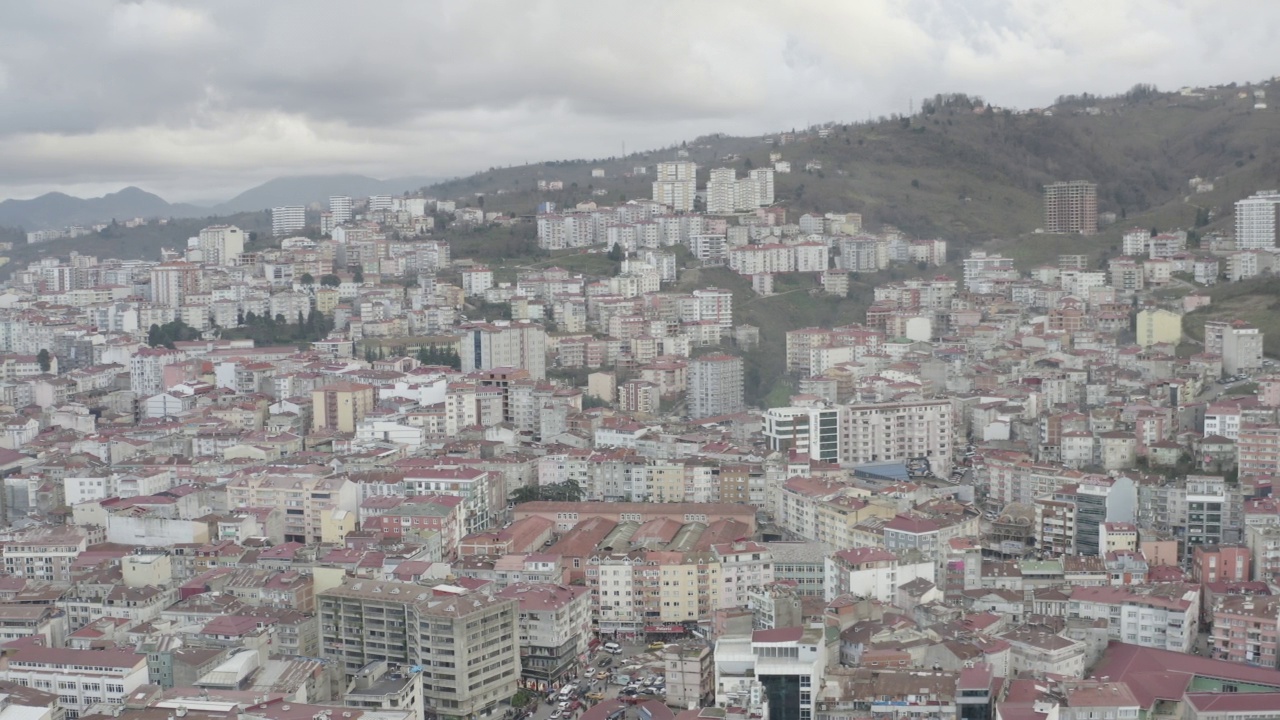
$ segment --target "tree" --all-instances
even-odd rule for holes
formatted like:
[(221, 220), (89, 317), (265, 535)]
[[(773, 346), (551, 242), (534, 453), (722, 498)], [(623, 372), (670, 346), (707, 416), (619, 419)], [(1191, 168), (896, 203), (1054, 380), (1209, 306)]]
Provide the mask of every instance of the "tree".
[(320, 283), (322, 287), (331, 287), (335, 288), (341, 286), (341, 280), (337, 275), (331, 274), (321, 276)]
[(303, 273), (299, 279), (300, 284), (306, 286), (310, 286), (314, 284), (315, 280), (313, 276), (309, 273)]
[(353, 281), (358, 284), (364, 283), (364, 278), (363, 269), (361, 265), (357, 265), (352, 268), (353, 276)]
[(37, 355), (37, 360), (41, 373), (46, 373), (50, 372), (52, 365), (52, 359), (48, 349), (41, 349)]
[(544, 485), (525, 486), (518, 488), (509, 495), (510, 503), (519, 504), (541, 500), (561, 502), (576, 502), (581, 500), (584, 493), (577, 481), (571, 479), (563, 482)]
[(621, 262), (625, 257), (625, 253), (620, 244), (614, 243), (609, 250), (607, 256), (610, 261), (617, 262)]

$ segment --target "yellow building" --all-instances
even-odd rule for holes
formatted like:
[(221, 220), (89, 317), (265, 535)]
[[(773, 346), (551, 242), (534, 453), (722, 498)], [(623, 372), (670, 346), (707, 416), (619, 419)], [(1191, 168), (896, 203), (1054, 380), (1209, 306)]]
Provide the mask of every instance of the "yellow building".
[(346, 536), (357, 529), (357, 517), (355, 513), (335, 508), (321, 515), (321, 542), (340, 544), (344, 543)]
[(338, 290), (333, 288), (320, 288), (315, 291), (316, 308), (320, 313), (331, 316), (340, 302), (340, 295)]
[(697, 620), (710, 615), (718, 606), (721, 595), (720, 562), (710, 553), (680, 553), (659, 552), (649, 554), (649, 561), (669, 561), (661, 565), (660, 574), (662, 584), (660, 592), (660, 608), (654, 608), (651, 603), (645, 611), (659, 609), (662, 623), (674, 623)]
[(373, 385), (349, 382), (337, 382), (312, 390), (313, 422), (313, 430), (332, 429), (347, 433), (354, 433), (357, 425), (375, 405), (375, 389)]
[(648, 494), (648, 500), (655, 502), (685, 502), (685, 467), (680, 464), (654, 464), (646, 467), (646, 487)]
[(829, 543), (838, 548), (856, 547), (854, 527), (859, 523), (870, 518), (892, 519), (897, 513), (897, 509), (890, 504), (874, 500), (868, 501), (850, 497), (838, 497), (832, 499), (815, 503), (814, 508), (817, 533), (814, 539)]
[(1160, 343), (1179, 343), (1182, 336), (1182, 317), (1177, 313), (1164, 309), (1142, 310), (1137, 314), (1136, 333), (1136, 341), (1139, 346), (1146, 347)]

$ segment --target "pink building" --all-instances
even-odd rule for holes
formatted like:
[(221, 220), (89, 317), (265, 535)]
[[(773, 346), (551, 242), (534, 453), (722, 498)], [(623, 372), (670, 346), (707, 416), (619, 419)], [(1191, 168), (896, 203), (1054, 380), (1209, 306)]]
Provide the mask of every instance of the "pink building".
[(1245, 582), (1250, 580), (1250, 554), (1247, 547), (1236, 545), (1208, 545), (1195, 547), (1193, 555), (1192, 572), (1194, 580), (1203, 583), (1234, 582)]

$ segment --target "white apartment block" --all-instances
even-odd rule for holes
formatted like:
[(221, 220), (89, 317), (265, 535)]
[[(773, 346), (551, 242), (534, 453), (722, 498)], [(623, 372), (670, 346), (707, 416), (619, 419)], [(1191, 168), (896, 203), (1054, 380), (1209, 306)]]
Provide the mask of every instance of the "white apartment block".
[(710, 172), (706, 193), (706, 212), (711, 213), (731, 213), (738, 207), (735, 195), (736, 171), (732, 168), (712, 168)]
[(1236, 247), (1241, 250), (1252, 249), (1267, 249), (1276, 247), (1278, 219), (1280, 221), (1280, 191), (1274, 190), (1256, 192), (1253, 196), (1235, 202), (1235, 225)]
[(467, 372), (505, 367), (526, 369), (533, 379), (540, 380), (546, 378), (546, 333), (544, 328), (537, 323), (509, 321), (497, 321), (493, 323), (475, 323), (461, 327), (460, 354), (463, 372)]
[(743, 363), (741, 358), (724, 354), (711, 354), (691, 360), (689, 366), (688, 410), (690, 418), (704, 418), (741, 412), (745, 408), (743, 389)]
[(763, 434), (771, 450), (786, 453), (793, 450), (825, 462), (840, 463), (842, 410), (835, 407), (779, 407), (766, 410), (763, 415), (764, 425)]
[(842, 457), (844, 462), (857, 464), (874, 462), (923, 458), (929, 461), (933, 473), (942, 476), (950, 471), (953, 451), (954, 411), (950, 400), (931, 400), (916, 402), (848, 405)]
[(1123, 586), (1077, 587), (1072, 589), (1067, 611), (1069, 617), (1093, 621), (1107, 620), (1110, 640), (1185, 653), (1189, 653), (1198, 632), (1200, 590), (1196, 585), (1168, 583), (1151, 586)]
[(121, 707), (129, 695), (148, 682), (147, 655), (126, 650), (89, 650), (28, 646), (17, 648), (0, 660), (0, 679), (56, 695), (69, 720), (78, 718), (93, 706), (104, 703)]
[(751, 541), (742, 541), (712, 546), (712, 550), (719, 559), (721, 571), (721, 595), (716, 606), (720, 608), (738, 608), (747, 607), (748, 590), (772, 584), (774, 580), (772, 553), (765, 545)]
[(272, 209), (272, 231), (274, 236), (281, 237), (306, 227), (305, 206), (283, 206)]
[(238, 227), (231, 225), (216, 225), (201, 229), (197, 241), (205, 264), (233, 265), (240, 254), (244, 253), (245, 239), (245, 233)]
[(697, 192), (696, 185), (697, 164), (687, 161), (659, 162), (656, 167), (656, 178), (652, 185), (652, 199), (656, 202), (670, 207), (677, 212), (692, 212)]
[(353, 199), (349, 196), (331, 196), (329, 199), (329, 210), (332, 222), (336, 225), (340, 225), (351, 221), (353, 217)]

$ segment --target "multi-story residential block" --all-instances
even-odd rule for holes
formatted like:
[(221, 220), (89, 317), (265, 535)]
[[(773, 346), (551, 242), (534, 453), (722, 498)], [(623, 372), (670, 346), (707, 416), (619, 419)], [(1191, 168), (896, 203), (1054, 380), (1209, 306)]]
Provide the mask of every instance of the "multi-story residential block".
[(103, 528), (45, 527), (23, 531), (0, 546), (5, 574), (30, 580), (38, 580), (67, 583), (71, 581), (72, 566), (77, 557), (86, 551), (89, 545), (105, 541)]
[(1245, 528), (1245, 542), (1250, 552), (1252, 575), (1249, 579), (1255, 581), (1274, 582), (1280, 570), (1280, 525), (1250, 525)]
[(517, 600), (519, 610), (518, 622), (521, 665), (521, 681), (523, 686), (540, 690), (560, 685), (576, 676), (579, 657), (588, 651), (588, 642), (593, 636), (590, 591), (584, 586), (515, 583), (496, 593), (496, 597)]
[(1084, 181), (1050, 183), (1044, 187), (1045, 232), (1057, 234), (1074, 233), (1085, 235), (1095, 235), (1098, 228), (1097, 187), (1095, 183)]
[(473, 323), (460, 327), (462, 335), (459, 344), (462, 369), (466, 372), (499, 368), (514, 368), (526, 370), (532, 379), (540, 380), (546, 377), (547, 339), (545, 329), (540, 324), (521, 321), (497, 321), (493, 323)]
[(718, 705), (726, 705), (734, 701), (746, 703), (757, 683), (762, 684), (764, 693), (778, 701), (770, 703), (771, 710), (786, 718), (816, 718), (815, 708), (827, 673), (827, 653), (821, 627), (787, 627), (723, 635), (715, 642), (715, 700)]
[(151, 280), (151, 300), (158, 305), (173, 308), (180, 308), (189, 296), (199, 293), (202, 288), (200, 266), (186, 261), (176, 260), (154, 265), (150, 270)]
[(898, 553), (878, 548), (863, 547), (840, 551), (825, 559), (826, 575), (824, 598), (829, 601), (841, 595), (850, 594), (865, 598), (872, 598), (884, 603), (894, 603), (898, 587), (919, 578), (932, 583), (935, 579), (935, 562), (917, 553), (903, 553), (901, 559)]
[(772, 552), (765, 545), (752, 541), (738, 541), (714, 545), (710, 548), (718, 560), (720, 568), (721, 597), (715, 604), (720, 608), (737, 608), (746, 607), (749, 593), (753, 588), (771, 584), (775, 581)]
[(306, 227), (306, 211), (304, 206), (281, 206), (272, 209), (272, 234), (276, 237), (282, 237)]
[(847, 406), (843, 448), (840, 457), (843, 462), (859, 464), (896, 460), (909, 461), (925, 461), (934, 474), (942, 476), (950, 472), (953, 453), (954, 431), (954, 411), (950, 400), (927, 400), (901, 403), (852, 404)]
[(286, 542), (309, 543), (340, 540), (341, 536), (333, 537), (325, 532), (330, 516), (336, 511), (348, 513), (354, 518), (359, 508), (359, 488), (345, 477), (327, 477), (279, 475), (264, 474), (234, 478), (226, 484), (226, 500), (229, 507), (283, 507), (285, 514), (284, 538)]
[(1232, 375), (1244, 370), (1251, 370), (1260, 367), (1263, 356), (1263, 348), (1264, 334), (1255, 326), (1242, 320), (1222, 321), (1210, 320), (1205, 322), (1204, 337), (1205, 352), (1220, 355), (1222, 359), (1223, 374)]
[(737, 413), (745, 409), (743, 390), (743, 363), (742, 358), (721, 353), (702, 356), (691, 360), (689, 366), (688, 410), (690, 418), (704, 418)]
[(1159, 343), (1176, 343), (1180, 341), (1182, 334), (1181, 315), (1168, 310), (1160, 309), (1148, 309), (1140, 311), (1137, 315), (1137, 343), (1144, 348)]
[(1280, 636), (1280, 598), (1273, 596), (1239, 595), (1224, 594), (1215, 596), (1212, 611), (1212, 627), (1209, 639), (1210, 656), (1219, 659), (1271, 668), (1278, 667), (1277, 641)]
[(1202, 583), (1243, 583), (1252, 579), (1251, 567), (1251, 554), (1248, 547), (1241, 545), (1198, 545), (1193, 548), (1191, 567), (1191, 574), (1193, 579)]
[(238, 227), (231, 225), (214, 225), (201, 230), (197, 239), (197, 246), (201, 253), (203, 263), (229, 266), (234, 265), (244, 251), (245, 243), (245, 233)]
[(784, 407), (767, 409), (764, 414), (764, 435), (771, 450), (786, 453), (793, 451), (807, 455), (816, 460), (840, 463), (842, 412), (841, 407)]
[(667, 644), (661, 653), (667, 692), (665, 699), (670, 706), (684, 708), (709, 707), (715, 700), (715, 671), (714, 652), (706, 642), (679, 642)]
[(1276, 247), (1277, 229), (1280, 225), (1280, 191), (1269, 190), (1257, 192), (1252, 196), (1235, 202), (1235, 227), (1236, 247), (1240, 249), (1270, 249)]
[(334, 225), (340, 225), (349, 222), (353, 219), (353, 199), (349, 196), (330, 196), (329, 201), (329, 210)]
[(519, 613), (517, 600), (472, 593), (458, 594), (459, 588), (434, 589), (421, 585), (347, 578), (339, 585), (318, 593), (323, 651), (351, 676), (375, 659), (421, 669), (426, 706), (442, 718), (471, 718), (510, 699), (516, 693), (520, 672)]
[(696, 177), (697, 164), (687, 161), (657, 162), (655, 179), (652, 185), (652, 198), (654, 202), (670, 207), (676, 212), (693, 212), (697, 191)]
[(102, 649), (86, 650), (27, 645), (18, 647), (0, 657), (0, 680), (12, 682), (56, 695), (69, 720), (75, 720), (94, 706), (104, 704), (120, 706), (137, 689), (148, 682), (147, 655), (129, 650)]
[(340, 432), (355, 433), (359, 425), (373, 407), (376, 400), (376, 390), (373, 385), (345, 381), (332, 383), (316, 388), (311, 392), (312, 404), (312, 430), (330, 429)]
[(1071, 590), (1067, 610), (1068, 617), (1092, 621), (1106, 621), (1108, 636), (1116, 641), (1186, 653), (1191, 650), (1199, 629), (1200, 591), (1198, 586), (1179, 583), (1162, 583), (1142, 586), (1135, 585), (1108, 587), (1076, 587)]

